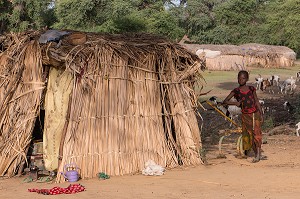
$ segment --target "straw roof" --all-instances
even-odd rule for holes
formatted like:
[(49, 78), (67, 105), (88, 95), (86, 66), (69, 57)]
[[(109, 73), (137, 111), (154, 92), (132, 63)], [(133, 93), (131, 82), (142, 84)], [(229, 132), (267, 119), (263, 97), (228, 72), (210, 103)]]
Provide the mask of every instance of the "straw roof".
[(187, 49), (192, 53), (199, 54), (203, 51), (204, 52), (209, 51), (210, 53), (217, 52), (219, 53), (219, 56), (207, 57), (206, 62), (207, 69), (212, 70), (240, 70), (241, 68), (246, 69), (253, 66), (256, 67), (274, 68), (283, 67), (289, 67), (293, 65), (296, 58), (296, 53), (291, 49), (287, 47), (283, 46), (279, 46), (267, 45), (252, 43), (240, 45), (220, 45), (202, 44), (204, 45), (196, 44), (189, 44), (181, 43), (182, 46)]
[(291, 59), (295, 59), (296, 54), (293, 50), (285, 46), (263, 45), (264, 44), (250, 43), (249, 44), (235, 45), (225, 45), (199, 44), (182, 44), (184, 47), (195, 53), (197, 50), (202, 49), (207, 49), (215, 51), (220, 51), (222, 55), (250, 55), (263, 57), (268, 56), (285, 56), (290, 58)]
[[(67, 73), (73, 78), (72, 91), (70, 95), (68, 104), (62, 103), (50, 108), (45, 105), (46, 116), (58, 111), (59, 105), (68, 106), (67, 113), (59, 119), (64, 122), (64, 127), (61, 131), (62, 138), (60, 143), (58, 171), (63, 171), (63, 166), (68, 163), (75, 162), (79, 166), (82, 179), (94, 177), (99, 172), (105, 172), (111, 175), (120, 175), (141, 171), (147, 159), (152, 159), (157, 163), (167, 167), (174, 167), (180, 165), (194, 165), (202, 163), (199, 153), (201, 147), (200, 132), (194, 110), (197, 105), (197, 100), (194, 91), (195, 84), (201, 82), (201, 70), (205, 67), (203, 62), (196, 56), (180, 46), (160, 37), (148, 34), (124, 35), (116, 35), (87, 33), (70, 31), (57, 43), (52, 41), (41, 45), (38, 41), (43, 32), (39, 30), (17, 34), (8, 34), (0, 36), (0, 103), (1, 107), (0, 124), (0, 175), (13, 175), (21, 171), (25, 162), (28, 148), (31, 140), (33, 125), (37, 117), (45, 91), (50, 92), (48, 81), (51, 68), (55, 68), (63, 74)], [(48, 126), (52, 123), (46, 123), (45, 133), (49, 131)], [(58, 182), (65, 180), (59, 174)], [(51, 122), (51, 118), (46, 121)], [(57, 83), (61, 82), (58, 78)]]

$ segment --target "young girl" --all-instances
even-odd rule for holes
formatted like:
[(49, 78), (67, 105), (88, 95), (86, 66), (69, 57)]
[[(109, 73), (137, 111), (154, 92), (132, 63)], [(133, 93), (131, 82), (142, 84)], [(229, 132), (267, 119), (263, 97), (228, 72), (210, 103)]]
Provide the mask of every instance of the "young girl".
[[(252, 162), (257, 162), (261, 160), (261, 152), (262, 136), (261, 125), (263, 122), (263, 113), (259, 101), (257, 97), (256, 90), (253, 86), (246, 85), (249, 78), (249, 73), (243, 70), (238, 72), (238, 79), (239, 87), (238, 87), (231, 91), (231, 93), (227, 96), (223, 102), (223, 104), (228, 105), (235, 105), (241, 107), (242, 113), (242, 130), (243, 150), (245, 151), (245, 155), (247, 155), (247, 152), (252, 148), (255, 154), (255, 157)], [(228, 101), (233, 97), (236, 97), (237, 102)]]

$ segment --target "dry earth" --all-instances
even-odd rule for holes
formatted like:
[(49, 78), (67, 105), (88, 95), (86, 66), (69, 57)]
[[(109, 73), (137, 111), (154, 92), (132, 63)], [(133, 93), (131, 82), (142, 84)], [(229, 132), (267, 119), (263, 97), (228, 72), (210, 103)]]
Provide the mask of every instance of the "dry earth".
[[(263, 146), (264, 154), (268, 156), (268, 160), (261, 161), (255, 164), (251, 163), (251, 158), (245, 159), (238, 159), (235, 157), (236, 153), (236, 139), (238, 135), (234, 134), (224, 140), (223, 149), (226, 158), (218, 158), (218, 143), (220, 136), (218, 132), (219, 129), (229, 128), (229, 124), (213, 110), (204, 111), (200, 110), (205, 121), (202, 134), (204, 149), (202, 153), (206, 160), (206, 164), (201, 166), (184, 168), (178, 168), (171, 170), (167, 170), (163, 176), (144, 176), (140, 174), (136, 175), (113, 177), (107, 180), (98, 180), (97, 178), (88, 180), (81, 180), (78, 182), (86, 187), (86, 191), (76, 194), (68, 195), (67, 198), (122, 198), (127, 199), (131, 198), (144, 199), (163, 198), (170, 199), (185, 198), (222, 199), (237, 198), (250, 199), (254, 198), (259, 199), (295, 199), (300, 198), (300, 137), (295, 137), (295, 126), (296, 118), (283, 109), (282, 103), (286, 100), (299, 100), (298, 94), (300, 89), (298, 84), (297, 91), (294, 95), (270, 95), (267, 93), (258, 93), (259, 97), (264, 99), (271, 111), (266, 116), (273, 117), (272, 122), (266, 121), (269, 126), (272, 124), (272, 128), (265, 127), (264, 132), (264, 142)], [(51, 188), (55, 186), (67, 187), (69, 183), (58, 184), (50, 183), (41, 183), (33, 182), (24, 184), (23, 179), (27, 176), (21, 176), (8, 179), (0, 178), (0, 198), (8, 198), (12, 199), (23, 198), (43, 198), (48, 197), (63, 198), (67, 195), (45, 196), (40, 194), (27, 192), (27, 188)], [(224, 83), (226, 88), (233, 88), (234, 82)], [(277, 131), (271, 130), (275, 128), (280, 129)], [(224, 94), (218, 97), (224, 97)]]
[[(128, 199), (132, 198), (141, 199), (166, 198), (170, 199), (183, 198), (205, 198), (210, 199), (221, 198), (219, 199), (240, 198), (248, 199), (255, 198), (261, 198), (284, 199), (299, 198), (300, 192), (299, 186), (300, 182), (300, 158), (298, 157), (300, 152), (300, 141), (299, 137), (287, 135), (275, 135), (267, 138), (267, 144), (263, 145), (264, 152), (270, 159), (254, 164), (249, 162), (252, 159), (238, 159), (233, 155), (235, 154), (234, 143), (224, 144), (224, 152), (228, 158), (224, 159), (217, 159), (218, 152), (217, 146), (213, 145), (207, 149), (207, 164), (202, 166), (183, 168), (179, 168), (172, 170), (167, 170), (164, 176), (147, 176), (139, 175), (116, 177), (112, 177), (107, 180), (90, 179), (78, 181), (86, 187), (86, 191), (76, 194), (68, 195), (67, 198), (121, 198)], [(0, 198), (8, 198), (12, 199), (25, 198), (42, 198), (49, 197), (62, 198), (66, 195), (46, 196), (35, 193), (28, 192), (27, 188), (51, 188), (58, 185), (51, 183), (22, 183), (23, 177), (16, 177), (9, 179), (0, 179)], [(58, 184), (62, 187), (68, 187), (68, 183)]]

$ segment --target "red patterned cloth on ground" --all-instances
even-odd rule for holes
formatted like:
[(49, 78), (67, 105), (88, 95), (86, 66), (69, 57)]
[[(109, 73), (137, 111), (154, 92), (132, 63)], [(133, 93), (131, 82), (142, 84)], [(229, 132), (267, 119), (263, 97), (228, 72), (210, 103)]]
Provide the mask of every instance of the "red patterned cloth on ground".
[(28, 189), (29, 192), (35, 192), (40, 194), (49, 195), (66, 194), (72, 194), (84, 191), (85, 189), (85, 187), (80, 184), (71, 184), (66, 188), (58, 187), (54, 187), (50, 189)]

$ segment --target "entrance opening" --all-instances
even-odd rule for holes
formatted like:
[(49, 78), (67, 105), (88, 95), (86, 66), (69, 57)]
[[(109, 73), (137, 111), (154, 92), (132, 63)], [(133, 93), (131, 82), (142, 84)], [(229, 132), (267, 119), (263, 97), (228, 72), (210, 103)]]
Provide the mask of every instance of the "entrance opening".
[(43, 155), (43, 136), (44, 124), (45, 114), (45, 110), (41, 109), (40, 108), (40, 112), (36, 119), (32, 133), (32, 138), (29, 149), (28, 148), (27, 159), (28, 161), (27, 170), (32, 171), (32, 170), (43, 171), (45, 170), (44, 166)]

